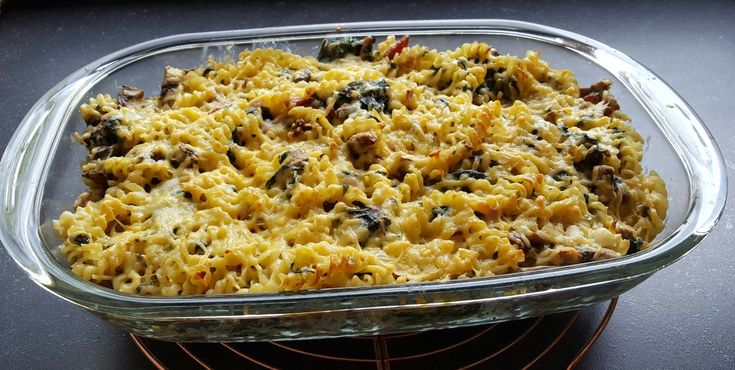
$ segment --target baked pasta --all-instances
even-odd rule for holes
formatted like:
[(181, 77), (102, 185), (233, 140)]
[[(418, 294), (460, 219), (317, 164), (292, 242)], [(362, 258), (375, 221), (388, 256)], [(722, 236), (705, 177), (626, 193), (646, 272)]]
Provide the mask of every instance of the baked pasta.
[(667, 203), (665, 184), (655, 172), (645, 175), (641, 166), (642, 140), (609, 92), (611, 84), (607, 79), (581, 89), (570, 70), (553, 69), (533, 51), (522, 57), (501, 54), (485, 43), (473, 42), (443, 53), (421, 45), (409, 46), (409, 36), (376, 42), (373, 37), (324, 41), (318, 56), (301, 56), (275, 49), (244, 50), (237, 61), (211, 61), (199, 69), (165, 68), (160, 93), (148, 99), (138, 88), (124, 86), (118, 96), (98, 95), (80, 107), (88, 128), (75, 136), (90, 152), (81, 169), (88, 191), (80, 196), (73, 212), (64, 212), (55, 223), (73, 272), (87, 280), (127, 293), (168, 296), (228, 293), (254, 293), (431, 281), (492, 276), (545, 266), (557, 266), (619, 257), (645, 248), (664, 225)]

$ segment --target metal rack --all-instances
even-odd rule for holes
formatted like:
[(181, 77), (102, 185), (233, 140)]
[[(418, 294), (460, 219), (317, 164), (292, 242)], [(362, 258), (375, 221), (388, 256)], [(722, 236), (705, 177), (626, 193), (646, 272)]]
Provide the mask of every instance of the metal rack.
[(396, 370), (400, 369), (449, 368), (471, 369), (538, 368), (573, 368), (593, 346), (607, 325), (616, 307), (617, 298), (610, 301), (603, 315), (588, 309), (510, 322), (470, 327), (391, 335), (295, 341), (230, 343), (174, 343), (157, 341), (131, 335), (133, 341), (157, 369), (221, 369), (233, 367), (267, 369), (317, 369), (326, 368)]

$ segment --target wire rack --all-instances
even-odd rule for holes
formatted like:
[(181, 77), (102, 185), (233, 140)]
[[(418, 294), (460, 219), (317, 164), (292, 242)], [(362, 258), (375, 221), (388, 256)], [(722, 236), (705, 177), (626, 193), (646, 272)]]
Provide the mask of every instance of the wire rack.
[(496, 324), (404, 334), (296, 341), (229, 343), (175, 343), (158, 341), (131, 335), (133, 341), (157, 369), (228, 369), (233, 367), (252, 369), (368, 369), (387, 370), (410, 369), (521, 369), (574, 368), (592, 347), (608, 324), (617, 303), (617, 297), (609, 302), (603, 314), (595, 308)]

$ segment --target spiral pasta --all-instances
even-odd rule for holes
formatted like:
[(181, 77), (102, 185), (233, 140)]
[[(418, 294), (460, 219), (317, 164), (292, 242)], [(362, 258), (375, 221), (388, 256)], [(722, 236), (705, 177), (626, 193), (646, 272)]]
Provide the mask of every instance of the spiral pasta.
[(414, 282), (489, 276), (544, 266), (556, 266), (617, 257), (646, 248), (663, 227), (668, 203), (665, 184), (655, 172), (645, 175), (641, 166), (642, 140), (609, 92), (609, 80), (581, 89), (570, 71), (553, 69), (533, 51), (521, 57), (502, 55), (485, 43), (473, 42), (443, 53), (393, 36), (374, 46), (375, 39), (325, 41), (317, 58), (271, 49), (244, 50), (235, 63), (210, 60), (205, 67), (188, 70), (166, 67), (160, 95), (146, 99), (141, 90), (125, 86), (117, 97), (98, 95), (80, 108), (88, 127), (76, 137), (90, 152), (81, 170), (89, 191), (81, 195), (73, 212), (64, 212), (55, 223), (73, 272), (85, 279), (127, 293), (167, 296), (226, 293), (251, 293)]

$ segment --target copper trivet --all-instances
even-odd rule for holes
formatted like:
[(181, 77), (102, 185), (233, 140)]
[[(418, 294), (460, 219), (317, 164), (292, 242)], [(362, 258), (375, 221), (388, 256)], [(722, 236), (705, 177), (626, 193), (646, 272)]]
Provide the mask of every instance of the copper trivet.
[(376, 369), (380, 370), (457, 368), (464, 369), (520, 369), (573, 368), (592, 347), (609, 322), (617, 302), (617, 298), (610, 301), (603, 316), (599, 318), (599, 310), (589, 309), (503, 323), (434, 331), (381, 336), (272, 342), (214, 343), (174, 343), (157, 341), (131, 335), (132, 339), (154, 366), (159, 369), (225, 369), (237, 367), (251, 369)]

